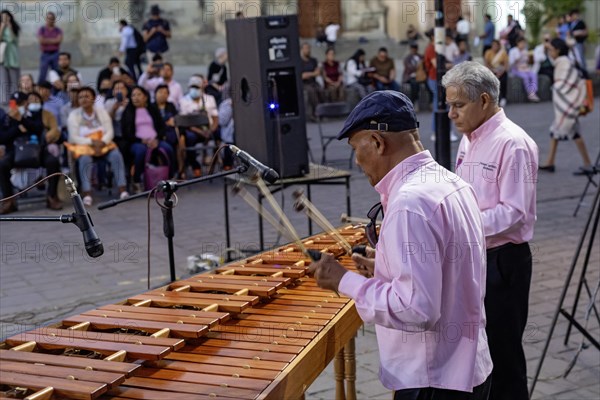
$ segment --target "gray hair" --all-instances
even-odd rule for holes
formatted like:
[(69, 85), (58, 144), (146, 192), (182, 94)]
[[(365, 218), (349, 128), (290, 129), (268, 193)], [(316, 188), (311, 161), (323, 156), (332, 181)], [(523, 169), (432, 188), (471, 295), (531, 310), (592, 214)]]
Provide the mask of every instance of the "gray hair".
[(495, 104), (498, 104), (499, 98), (500, 82), (498, 78), (494, 75), (490, 69), (476, 62), (465, 61), (456, 65), (445, 74), (442, 80), (442, 84), (446, 89), (450, 86), (462, 87), (470, 101), (476, 101), (483, 93), (487, 93)]

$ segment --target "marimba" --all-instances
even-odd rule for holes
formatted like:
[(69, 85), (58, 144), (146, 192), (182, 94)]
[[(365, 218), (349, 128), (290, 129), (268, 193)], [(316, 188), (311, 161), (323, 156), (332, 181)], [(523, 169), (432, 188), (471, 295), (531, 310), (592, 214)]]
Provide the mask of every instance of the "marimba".
[[(197, 275), (129, 298), (119, 304), (107, 305), (65, 319), (55, 326), (39, 328), (9, 338), (0, 344), (0, 398), (66, 399), (289, 399), (302, 398), (305, 390), (335, 356), (337, 398), (344, 399), (344, 378), (347, 385), (347, 398), (354, 398), (355, 363), (353, 338), (362, 323), (351, 300), (318, 287), (314, 279), (307, 276), (309, 261), (295, 245), (287, 245), (218, 268), (214, 273)], [(307, 248), (333, 253), (348, 269), (354, 269), (353, 263), (329, 235), (320, 234), (303, 241)], [(361, 226), (346, 226), (339, 230), (352, 246), (364, 243), (364, 232)]]

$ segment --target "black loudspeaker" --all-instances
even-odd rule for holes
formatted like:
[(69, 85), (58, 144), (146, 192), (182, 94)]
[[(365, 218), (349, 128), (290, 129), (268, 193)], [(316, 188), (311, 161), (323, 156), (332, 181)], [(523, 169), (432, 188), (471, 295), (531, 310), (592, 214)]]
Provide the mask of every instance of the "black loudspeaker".
[(266, 165), (275, 169), (283, 177), (301, 176), (308, 172), (308, 155), (304, 101), (301, 74), (301, 66), (297, 15), (288, 15), (226, 20), (226, 27), (236, 140), (236, 144)]

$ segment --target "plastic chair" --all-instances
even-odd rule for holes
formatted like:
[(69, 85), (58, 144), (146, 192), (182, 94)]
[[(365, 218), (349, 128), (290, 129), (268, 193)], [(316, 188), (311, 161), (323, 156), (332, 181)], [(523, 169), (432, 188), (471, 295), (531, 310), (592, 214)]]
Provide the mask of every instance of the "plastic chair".
[[(319, 133), (321, 142), (322, 152), (322, 156), (321, 163), (325, 165), (327, 161), (326, 152), (328, 146), (332, 141), (337, 139), (337, 135), (332, 135), (324, 134), (322, 124), (325, 119), (341, 119), (346, 117), (350, 112), (350, 106), (345, 102), (335, 102), (331, 103), (324, 103), (317, 105), (315, 112), (317, 119)], [(349, 166), (350, 170), (352, 167), (352, 153), (351, 156)]]

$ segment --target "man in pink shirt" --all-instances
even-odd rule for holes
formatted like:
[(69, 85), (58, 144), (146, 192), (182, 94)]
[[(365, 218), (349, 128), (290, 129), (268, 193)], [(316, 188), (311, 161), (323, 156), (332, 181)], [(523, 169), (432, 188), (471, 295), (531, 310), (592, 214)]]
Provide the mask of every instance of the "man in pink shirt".
[(338, 139), (346, 138), (356, 153), (356, 161), (380, 195), (381, 204), (374, 207), (368, 215), (374, 221), (380, 210), (384, 216), (378, 237), (372, 229), (366, 233), (376, 250), (374, 259), (353, 255), (355, 262), (366, 270), (363, 276), (347, 270), (330, 255), (324, 254), (321, 259), (310, 267), (320, 287), (337, 290), (355, 300), (358, 312), (364, 322), (375, 324), (380, 358), (380, 378), (384, 386), (395, 391), (394, 400), (425, 398), (487, 399), (492, 367), (485, 331), (484, 295), (486, 274), (483, 224), (473, 189), (457, 176), (440, 166), (423, 147), (420, 141), (416, 116), (411, 102), (405, 95), (395, 91), (377, 91), (363, 98), (347, 119)]
[(46, 16), (46, 24), (39, 29), (37, 35), (40, 46), (41, 53), (40, 62), (40, 69), (38, 79), (38, 83), (46, 80), (48, 71), (50, 70), (59, 69), (58, 61), (60, 45), (63, 38), (63, 33), (61, 29), (55, 26), (56, 18), (56, 14), (52, 12), (48, 12)]
[(494, 364), (490, 399), (508, 399), (513, 400), (528, 399), (526, 364), (522, 343), (522, 339), (527, 320), (529, 290), (532, 271), (532, 258), (528, 242), (533, 236), (533, 230), (536, 217), (536, 190), (538, 163), (538, 147), (525, 131), (507, 118), (502, 108), (498, 106), (500, 80), (488, 69), (476, 62), (464, 62), (451, 69), (443, 78), (450, 118), (464, 135), (459, 146), (456, 167), (457, 174), (474, 187), (483, 218), (487, 251), (487, 277), (485, 306), (488, 319), (486, 328), (491, 356)]

